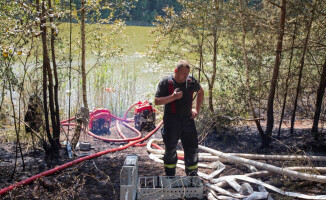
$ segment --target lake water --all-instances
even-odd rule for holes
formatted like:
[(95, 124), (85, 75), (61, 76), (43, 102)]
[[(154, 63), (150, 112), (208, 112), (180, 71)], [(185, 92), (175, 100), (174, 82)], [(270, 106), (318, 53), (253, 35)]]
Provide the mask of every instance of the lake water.
[[(88, 100), (89, 108), (105, 108), (110, 110), (115, 116), (123, 116), (127, 108), (135, 102), (148, 100), (148, 101), (153, 102), (158, 83), (164, 76), (172, 74), (175, 63), (167, 61), (159, 64), (154, 64), (144, 55), (139, 53), (135, 53), (118, 58), (110, 59), (106, 65), (96, 67), (96, 69), (92, 70), (87, 77), (88, 82), (87, 84)], [(72, 94), (70, 98), (71, 108), (71, 112), (74, 113), (78, 107), (82, 106), (82, 91), (76, 88), (81, 88), (81, 77), (74, 77), (72, 83)], [(69, 106), (69, 96), (63, 90), (60, 102), (60, 108), (65, 115), (67, 115)], [(86, 64), (92, 66), (93, 61), (88, 60)], [(69, 84), (65, 83), (65, 91), (69, 89)], [(110, 92), (106, 91), (106, 87), (110, 89)]]

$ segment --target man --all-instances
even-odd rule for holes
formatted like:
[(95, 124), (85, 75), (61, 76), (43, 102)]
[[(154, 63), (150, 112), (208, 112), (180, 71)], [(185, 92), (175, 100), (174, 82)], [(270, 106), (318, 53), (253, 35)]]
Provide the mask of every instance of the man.
[[(167, 176), (175, 176), (177, 157), (176, 149), (179, 138), (181, 140), (185, 155), (185, 171), (188, 176), (197, 176), (198, 168), (198, 139), (194, 119), (200, 111), (204, 96), (204, 91), (197, 81), (193, 77), (189, 76), (190, 68), (189, 62), (185, 60), (180, 60), (175, 69), (174, 75), (163, 78), (160, 82), (155, 97), (155, 105), (164, 105), (164, 115), (163, 119), (164, 123), (164, 127), (162, 136), (165, 146), (165, 153), (163, 158), (164, 162), (165, 172)], [(195, 109), (192, 109), (193, 95), (197, 91), (197, 95)]]

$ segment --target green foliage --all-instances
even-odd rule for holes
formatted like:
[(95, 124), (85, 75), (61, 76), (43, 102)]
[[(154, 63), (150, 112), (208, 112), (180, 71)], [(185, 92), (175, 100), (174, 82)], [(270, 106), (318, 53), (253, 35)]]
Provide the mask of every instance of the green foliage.
[[(163, 75), (180, 59), (187, 59), (195, 66), (194, 74), (200, 81), (206, 92), (205, 104), (207, 104), (208, 90), (212, 85), (212, 96), (215, 113), (211, 115), (250, 118), (251, 115), (248, 108), (248, 92), (246, 88), (247, 69), (244, 61), (242, 45), (242, 37), (245, 29), (249, 67), (248, 72), (250, 90), (258, 116), (264, 116), (272, 71), (275, 60), (275, 44), (277, 39), (279, 22), (279, 8), (267, 1), (245, 1), (243, 10), (244, 24), (240, 19), (239, 1), (203, 1), (170, 0), (152, 1), (145, 0), (131, 1), (87, 1), (86, 10), (87, 14), (86, 33), (86, 63), (88, 83), (88, 91), (92, 91), (93, 99), (92, 106), (111, 108), (118, 113), (122, 112), (132, 101), (153, 96), (158, 79)], [(40, 20), (35, 5), (27, 1), (0, 1), (0, 86), (7, 88), (9, 79), (16, 90), (26, 72), (27, 78), (22, 95), (26, 98), (29, 94), (40, 91), (42, 76), (42, 46), (40, 40)], [(76, 108), (80, 103), (81, 78), (80, 73), (80, 0), (74, 0), (71, 13), (67, 1), (53, 1), (53, 13), (46, 16), (53, 16), (55, 22), (47, 26), (55, 30), (55, 46), (59, 77), (60, 103), (63, 109), (61, 113), (67, 113), (68, 97), (65, 91), (69, 89), (69, 72), (70, 24), (72, 28), (72, 87), (73, 93), (71, 102), (76, 102)], [(302, 46), (306, 33), (307, 22), (311, 14), (311, 4), (307, 1), (289, 0), (286, 16), (286, 29), (274, 111), (279, 112), (285, 89), (288, 68), (290, 68), (289, 97), (294, 96), (300, 59), (302, 54)], [(325, 56), (325, 14), (325, 3), (319, 1), (312, 28), (303, 74), (301, 99), (299, 104), (301, 115), (311, 117), (315, 95), (321, 71), (321, 64)], [(139, 27), (127, 26), (122, 19), (156, 22), (154, 30), (150, 32), (151, 27)], [(213, 82), (214, 70), (213, 66), (214, 50), (213, 45), (214, 35), (218, 37), (217, 46), (216, 76)], [(293, 48), (291, 44), (295, 22), (298, 28)], [(116, 88), (116, 93), (103, 93), (106, 87)], [(287, 101), (287, 110), (291, 112), (292, 98)], [(290, 53), (294, 47), (292, 63), (289, 67)], [(73, 23), (68, 23), (71, 14)], [(151, 47), (146, 54), (147, 46)], [(98, 94), (102, 95), (96, 100)], [(52, 34), (48, 31), (48, 37)]]
[[(9, 88), (9, 84), (11, 85), (10, 87), (14, 88), (18, 84), (18, 80), (17, 74), (14, 73), (15, 70), (13, 66), (17, 61), (21, 61), (21, 56), (28, 55), (29, 51), (23, 48), (29, 41), (30, 37), (27, 33), (32, 30), (33, 24), (30, 20), (30, 18), (33, 14), (34, 10), (28, 7), (25, 3), (13, 1), (7, 2), (0, 1), (0, 6), (0, 69), (0, 79), (4, 88)], [(18, 16), (23, 16), (20, 18), (16, 17)]]
[[(187, 1), (179, 0), (182, 10), (178, 12), (171, 8), (164, 8), (164, 14), (156, 17), (157, 22), (153, 32), (157, 34), (156, 39), (148, 53), (153, 58), (154, 62), (160, 63), (167, 59), (177, 60), (181, 58), (190, 60), (196, 69), (201, 68), (201, 83), (205, 89), (207, 98), (211, 78), (214, 72), (212, 66), (213, 54), (213, 44), (214, 28), (217, 27), (218, 36), (217, 67), (216, 81), (213, 88), (213, 102), (215, 110), (220, 114), (232, 117), (237, 116), (251, 118), (248, 103), (248, 92), (252, 96), (255, 110), (258, 116), (264, 116), (275, 57), (275, 50), (279, 27), (279, 8), (267, 1), (244, 1), (244, 8), (240, 10), (239, 1)], [(275, 99), (275, 111), (279, 112), (281, 108), (288, 68), (291, 68), (289, 87), (290, 96), (294, 96), (297, 79), (298, 68), (302, 53), (302, 42), (306, 35), (307, 23), (311, 15), (311, 4), (306, 1), (293, 1), (288, 1), (286, 19), (286, 32), (284, 41), (279, 81)], [(321, 73), (321, 66), (325, 58), (324, 43), (321, 35), (325, 35), (326, 29), (321, 23), (326, 17), (321, 13), (326, 4), (319, 1), (319, 8), (312, 27), (311, 40), (308, 47), (309, 51), (305, 58), (304, 76), (302, 84), (302, 93), (300, 107), (300, 114), (307, 117), (311, 117), (314, 108), (316, 87)], [(248, 70), (244, 63), (242, 38), (245, 29), (246, 35), (245, 45), (247, 52), (249, 66)], [(295, 22), (299, 30), (295, 33), (296, 38), (293, 48), (291, 44)], [(294, 48), (292, 65), (289, 67), (290, 51)], [(292, 99), (288, 99), (287, 110), (291, 111)], [(249, 91), (245, 88), (247, 76), (249, 80)], [(240, 21), (240, 11), (244, 17), (244, 22)], [(199, 73), (195, 71), (195, 75), (199, 77)]]
[[(112, 1), (104, 0), (98, 0), (96, 1), (87, 1), (87, 6), (96, 7), (98, 9), (92, 9), (92, 11), (87, 14), (87, 22), (96, 22), (108, 19), (122, 19), (128, 21), (138, 21), (147, 22), (147, 24), (151, 24), (153, 22), (156, 15), (164, 15), (163, 9), (167, 6), (173, 6), (176, 10), (180, 11), (181, 7), (177, 0), (161, 0), (157, 1), (141, 0), (127, 0), (129, 1), (117, 0)], [(81, 8), (81, 0), (75, 0), (74, 3), (77, 11)]]

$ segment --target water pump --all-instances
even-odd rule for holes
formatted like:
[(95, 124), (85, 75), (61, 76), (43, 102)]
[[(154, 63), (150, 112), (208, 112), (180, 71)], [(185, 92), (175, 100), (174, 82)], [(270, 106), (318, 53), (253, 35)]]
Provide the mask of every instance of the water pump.
[(90, 115), (89, 122), (89, 130), (95, 134), (110, 134), (111, 115), (110, 111), (106, 109), (94, 109)]
[(155, 112), (156, 112), (152, 105), (152, 103), (150, 103), (147, 101), (143, 102), (139, 101), (136, 106), (135, 109), (134, 122), (135, 120), (135, 128), (140, 131), (145, 130), (150, 131), (154, 129), (155, 127)]

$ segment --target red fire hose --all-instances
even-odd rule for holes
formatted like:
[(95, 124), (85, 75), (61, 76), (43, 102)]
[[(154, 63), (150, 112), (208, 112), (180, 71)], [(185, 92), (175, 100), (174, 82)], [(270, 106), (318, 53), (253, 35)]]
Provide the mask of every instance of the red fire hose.
[[(141, 133), (137, 130), (129, 125), (125, 123), (124, 124), (124, 125), (138, 133), (138, 136), (134, 138), (129, 139), (122, 135), (123, 139), (111, 139), (112, 140), (120, 142), (127, 141), (129, 141), (129, 143), (121, 147), (110, 149), (77, 159), (54, 168), (33, 176), (29, 178), (14, 184), (10, 186), (0, 190), (0, 196), (1, 196), (14, 189), (14, 188), (28, 184), (39, 178), (43, 176), (47, 176), (76, 164), (80, 163), (86, 160), (92, 159), (103, 155), (108, 153), (126, 149), (127, 148), (143, 141), (147, 139), (151, 136), (160, 128), (163, 123), (163, 121), (161, 121), (156, 128), (149, 133), (143, 138), (139, 139), (137, 139), (141, 137)], [(133, 106), (137, 104), (138, 103), (136, 103), (129, 107), (123, 119), (121, 118), (116, 117), (112, 115), (115, 119), (122, 121), (132, 121), (126, 119), (127, 113)], [(64, 123), (61, 125), (74, 125), (76, 124), (72, 124), (66, 123), (76, 118), (69, 118), (71, 119), (64, 120), (60, 123)], [(109, 139), (100, 137), (88, 131), (88, 133), (94, 136), (99, 139), (104, 139), (109, 140)], [(157, 148), (162, 148), (157, 145), (153, 145)], [(147, 144), (142, 144), (138, 146), (142, 146)]]
[[(112, 117), (117, 120), (129, 122), (131, 122), (134, 120), (132, 119), (127, 119), (127, 115), (131, 108), (138, 104), (138, 102), (137, 102), (133, 104), (127, 109), (127, 111), (125, 113), (123, 118), (120, 118), (112, 114), (111, 113), (111, 117)], [(60, 121), (62, 122), (60, 123), (65, 123), (71, 121), (75, 119), (75, 117), (72, 117), (72, 118)]]
[[(136, 140), (141, 138), (141, 134), (139, 131), (137, 136), (133, 138), (125, 138), (127, 137), (123, 136), (122, 135), (123, 139), (113, 139), (99, 136), (95, 134), (90, 131), (88, 131), (88, 134), (94, 137), (95, 138), (102, 140), (106, 142), (127, 142)], [(65, 126), (69, 126), (67, 125), (74, 126), (77, 124), (73, 123), (64, 123), (61, 125)], [(127, 126), (127, 124), (123, 124)], [(118, 124), (118, 121), (117, 122)]]
[(85, 157), (79, 158), (75, 160), (56, 167), (52, 169), (46, 171), (19, 182), (1, 190), (0, 191), (0, 196), (4, 194), (17, 187), (25, 185), (30, 183), (39, 178), (43, 176), (47, 176), (76, 164), (80, 163), (86, 160), (92, 159), (103, 155), (108, 153), (126, 149), (127, 148), (134, 145), (147, 139), (157, 131), (163, 123), (163, 121), (161, 121), (157, 127), (143, 138), (139, 139), (140, 140), (133, 141), (121, 147), (116, 148), (107, 150), (90, 155)]

